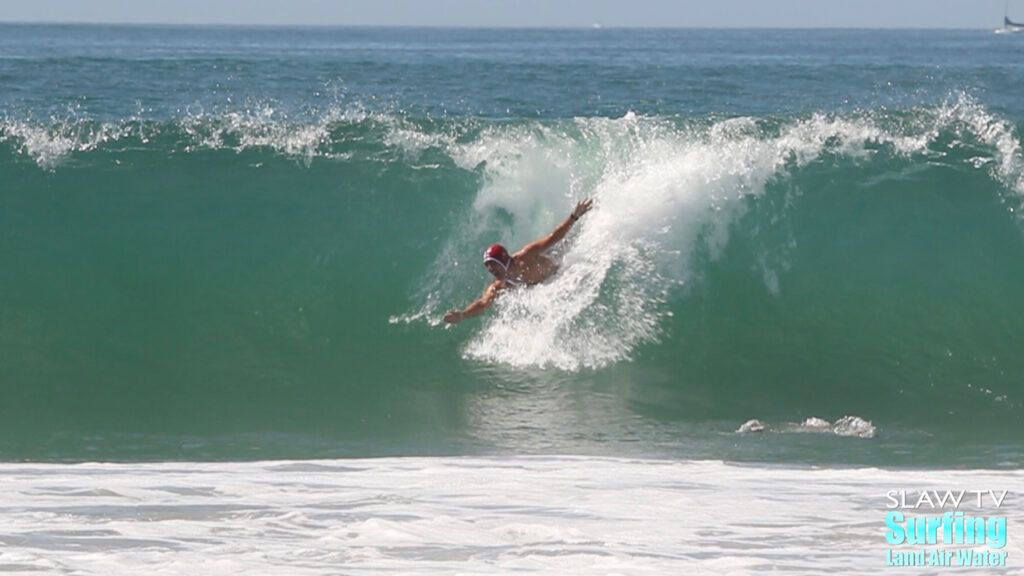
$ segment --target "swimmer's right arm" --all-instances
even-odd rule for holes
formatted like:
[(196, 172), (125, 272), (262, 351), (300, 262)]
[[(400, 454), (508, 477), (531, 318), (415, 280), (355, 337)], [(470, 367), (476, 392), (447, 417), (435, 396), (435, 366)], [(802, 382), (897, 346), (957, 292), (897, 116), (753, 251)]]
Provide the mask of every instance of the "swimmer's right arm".
[(478, 315), (488, 309), (496, 298), (499, 291), (499, 282), (494, 282), (488, 286), (482, 296), (462, 310), (454, 309), (446, 313), (443, 320), (447, 323), (455, 324), (466, 318)]
[(517, 258), (529, 258), (540, 254), (550, 249), (564, 238), (576, 222), (591, 209), (593, 202), (593, 198), (587, 198), (578, 202), (571, 214), (548, 235), (525, 246), (514, 256)]

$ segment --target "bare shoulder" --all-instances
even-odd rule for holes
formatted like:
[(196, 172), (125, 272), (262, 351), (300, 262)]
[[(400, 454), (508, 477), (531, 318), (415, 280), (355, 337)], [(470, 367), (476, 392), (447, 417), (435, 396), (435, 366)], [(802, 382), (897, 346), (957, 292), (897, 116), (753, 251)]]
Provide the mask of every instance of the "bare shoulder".
[(524, 246), (512, 255), (513, 259), (521, 263), (529, 264), (537, 254), (542, 251), (542, 241), (538, 240)]

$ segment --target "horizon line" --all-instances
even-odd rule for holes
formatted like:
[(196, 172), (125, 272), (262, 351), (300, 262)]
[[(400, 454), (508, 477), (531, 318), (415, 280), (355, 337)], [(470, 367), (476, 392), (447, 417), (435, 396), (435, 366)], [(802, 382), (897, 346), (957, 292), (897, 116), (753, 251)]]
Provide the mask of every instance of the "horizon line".
[(314, 28), (325, 29), (356, 28), (379, 29), (428, 29), (449, 30), (453, 29), (512, 30), (591, 30), (598, 32), (605, 30), (881, 30), (898, 31), (903, 30), (970, 31), (1002, 29), (1004, 25), (969, 27), (931, 26), (852, 26), (832, 25), (810, 26), (730, 26), (708, 25), (675, 26), (661, 25), (612, 25), (600, 23), (569, 25), (506, 25), (484, 24), (389, 24), (343, 23), (332, 24), (316, 23), (275, 23), (193, 22), (128, 21), (0, 20), (0, 25), (53, 26), (121, 26), (211, 28)]

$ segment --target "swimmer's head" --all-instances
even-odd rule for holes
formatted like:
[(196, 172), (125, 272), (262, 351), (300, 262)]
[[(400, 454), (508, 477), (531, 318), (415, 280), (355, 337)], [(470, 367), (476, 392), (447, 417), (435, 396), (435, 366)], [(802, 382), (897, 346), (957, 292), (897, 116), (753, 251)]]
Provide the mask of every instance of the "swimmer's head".
[(512, 258), (504, 247), (500, 244), (495, 243), (486, 249), (483, 256), (485, 265), (491, 273), (493, 275), (500, 280), (504, 277), (511, 262)]

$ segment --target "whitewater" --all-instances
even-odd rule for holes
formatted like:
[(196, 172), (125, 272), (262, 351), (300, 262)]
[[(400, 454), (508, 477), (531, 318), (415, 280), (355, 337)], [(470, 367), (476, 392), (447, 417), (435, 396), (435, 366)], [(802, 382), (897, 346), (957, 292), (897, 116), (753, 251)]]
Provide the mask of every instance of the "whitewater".
[[(1020, 472), (926, 471), (752, 467), (713, 461), (689, 462), (604, 458), (534, 457), (530, 458), (416, 458), (228, 464), (3, 464), (0, 502), (6, 524), (0, 531), (0, 569), (10, 572), (69, 572), (80, 574), (154, 573), (351, 574), (501, 574), (509, 573), (612, 574), (676, 573), (747, 574), (780, 569), (792, 574), (857, 573), (870, 566), (873, 572), (902, 573), (905, 569), (884, 566), (887, 547), (883, 534), (887, 491), (899, 488), (920, 491), (966, 486), (1020, 490)], [(1024, 516), (1007, 501), (1007, 567), (986, 569), (987, 574), (1018, 574)]]

